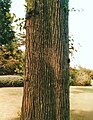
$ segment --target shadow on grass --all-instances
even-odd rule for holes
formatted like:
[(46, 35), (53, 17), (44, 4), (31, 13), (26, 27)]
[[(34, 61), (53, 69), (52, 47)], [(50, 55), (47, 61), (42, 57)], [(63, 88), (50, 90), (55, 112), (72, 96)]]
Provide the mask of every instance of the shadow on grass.
[(93, 120), (93, 111), (81, 111), (75, 110), (71, 110), (70, 113), (70, 120)]

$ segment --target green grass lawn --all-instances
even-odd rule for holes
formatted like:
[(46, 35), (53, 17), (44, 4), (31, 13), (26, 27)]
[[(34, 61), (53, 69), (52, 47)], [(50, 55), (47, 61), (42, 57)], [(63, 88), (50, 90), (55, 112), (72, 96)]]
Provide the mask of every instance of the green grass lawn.
[[(93, 86), (88, 87), (84, 87), (80, 86), (79, 87), (73, 86), (74, 87), (70, 87), (70, 112), (71, 110), (70, 120), (93, 120)], [(20, 112), (21, 109), (23, 88), (21, 87), (7, 87), (5, 88), (0, 88), (0, 120), (20, 120), (19, 116)]]

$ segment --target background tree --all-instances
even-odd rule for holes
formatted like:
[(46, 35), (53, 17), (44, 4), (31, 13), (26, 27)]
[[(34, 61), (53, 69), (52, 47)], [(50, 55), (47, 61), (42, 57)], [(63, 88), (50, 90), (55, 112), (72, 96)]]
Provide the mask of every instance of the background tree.
[(69, 76), (68, 72), (69, 66), (69, 50), (68, 29), (68, 4), (67, 0), (42, 0), (34, 1), (36, 0), (29, 1), (31, 0), (26, 0), (27, 1), (27, 5), (26, 26), (26, 56), (25, 71), (24, 92), (23, 98), (22, 109), (21, 119), (24, 120), (69, 120)]
[(24, 69), (24, 52), (18, 48), (20, 46), (15, 42), (17, 41), (13, 42), (12, 43), (9, 47), (4, 46), (0, 46), (0, 75), (8, 75), (21, 74), (22, 76)]
[(23, 54), (22, 50), (19, 49), (20, 44), (19, 43), (19, 39), (20, 38), (16, 37), (15, 32), (13, 29), (14, 27), (12, 25), (14, 18), (14, 13), (13, 16), (10, 12), (11, 4), (11, 0), (0, 0), (0, 75), (11, 74), (23, 74)]
[(0, 45), (12, 44), (10, 43), (14, 41), (13, 40), (15, 36), (12, 26), (13, 18), (11, 17), (10, 10), (11, 4), (11, 0), (0, 0)]

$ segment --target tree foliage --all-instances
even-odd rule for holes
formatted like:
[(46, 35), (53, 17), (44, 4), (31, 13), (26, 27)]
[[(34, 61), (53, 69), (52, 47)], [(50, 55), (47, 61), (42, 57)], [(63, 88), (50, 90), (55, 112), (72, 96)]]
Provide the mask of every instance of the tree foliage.
[(17, 42), (13, 42), (9, 47), (4, 46), (0, 46), (0, 75), (4, 75), (15, 74), (23, 74), (23, 67), (24, 69), (23, 65), (24, 61), (23, 57), (23, 53), (22, 50), (18, 49), (18, 47), (16, 43)]
[(12, 0), (0, 0), (0, 44), (2, 45), (11, 44), (11, 43), (14, 39), (15, 36), (14, 33), (12, 26), (13, 18), (10, 13), (11, 1)]
[(18, 73), (22, 74), (23, 72), (23, 54), (22, 50), (19, 49), (20, 44), (19, 39), (20, 38), (16, 37), (15, 32), (13, 29), (13, 28), (12, 24), (14, 19), (14, 14), (13, 16), (10, 12), (11, 2), (11, 0), (0, 0), (0, 75), (9, 74), (20, 74)]

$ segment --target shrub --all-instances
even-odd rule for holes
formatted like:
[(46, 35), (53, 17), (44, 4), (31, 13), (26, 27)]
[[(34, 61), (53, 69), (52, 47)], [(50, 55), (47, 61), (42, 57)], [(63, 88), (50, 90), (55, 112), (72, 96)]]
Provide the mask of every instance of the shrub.
[(75, 83), (77, 70), (76, 68), (71, 68), (70, 66), (70, 72), (69, 79), (69, 83), (70, 85), (74, 85)]
[(78, 69), (74, 68), (70, 68), (70, 75), (69, 79), (70, 81), (70, 85), (81, 86), (90, 86), (91, 84), (91, 80), (93, 77), (93, 71), (89, 69), (83, 68), (80, 66), (79, 65)]
[(81, 71), (78, 71), (78, 73), (76, 75), (75, 85), (82, 86), (87, 86), (91, 85), (91, 79), (89, 75), (85, 72)]
[(70, 85), (74, 85), (75, 79), (75, 74), (74, 73), (70, 73), (69, 80), (70, 82), (69, 83)]
[(0, 87), (23, 87), (23, 77), (22, 76), (12, 75), (5, 75), (7, 76), (3, 75), (5, 76), (0, 76)]

